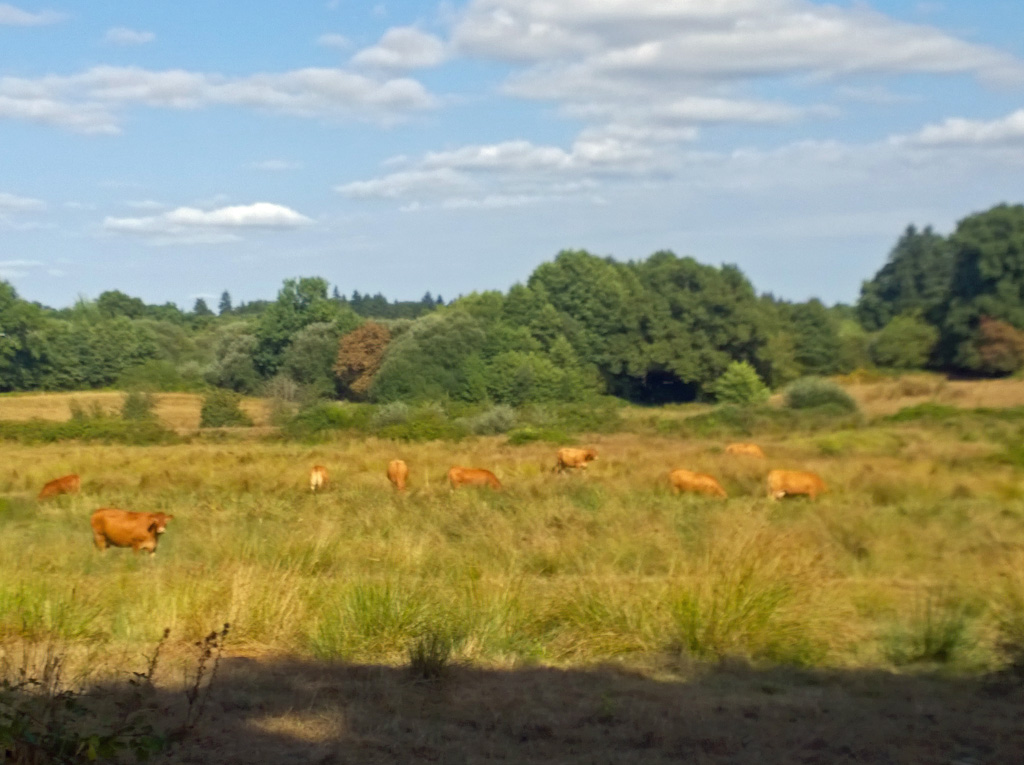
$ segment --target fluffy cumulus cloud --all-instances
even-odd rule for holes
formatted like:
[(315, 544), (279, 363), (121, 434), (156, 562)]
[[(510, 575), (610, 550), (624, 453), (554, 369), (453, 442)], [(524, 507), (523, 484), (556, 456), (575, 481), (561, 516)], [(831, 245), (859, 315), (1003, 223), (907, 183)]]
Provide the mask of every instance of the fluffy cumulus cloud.
[(120, 111), (133, 105), (172, 109), (197, 109), (210, 106), (225, 105), (314, 118), (364, 120), (388, 123), (402, 119), (411, 113), (436, 107), (436, 99), (417, 81), (407, 78), (379, 78), (339, 69), (309, 68), (276, 73), (259, 73), (239, 78), (182, 70), (154, 71), (136, 67), (98, 66), (75, 75), (35, 78), (0, 77), (0, 117), (23, 119), (55, 125), (83, 133), (115, 133), (120, 131)]
[[(599, 202), (606, 187), (687, 178), (694, 183), (756, 187), (758, 173), (786, 171), (786, 163), (824, 168), (832, 175), (845, 160), (858, 172), (872, 167), (880, 155), (894, 159), (901, 145), (1017, 141), (1024, 131), (1024, 112), (988, 124), (956, 119), (924, 129), (919, 135), (857, 148), (836, 141), (798, 142), (774, 151), (703, 151), (692, 148), (704, 133), (724, 124), (753, 128), (841, 117), (843, 111), (827, 102), (849, 101), (849, 88), (870, 76), (968, 74), (984, 82), (1024, 83), (1024, 63), (1007, 53), (962, 40), (930, 26), (899, 21), (858, 3), (845, 7), (802, 0), (473, 0), (455, 17), (450, 39), (445, 45), (412, 28), (392, 29), (377, 46), (357, 53), (352, 62), (396, 69), (414, 66), (417, 53), (426, 63), (447, 54), (503, 62), (511, 72), (500, 88), (506, 96), (554, 103), (562, 116), (583, 123), (574, 140), (560, 147), (519, 138), (490, 144), (473, 144), (390, 161), (391, 172), (336, 187), (349, 198), (398, 200), (406, 210), (514, 206), (572, 193)], [(779, 91), (794, 100), (751, 98), (767, 82), (786, 82)]]
[(63, 14), (57, 12), (46, 10), (38, 12), (29, 12), (12, 5), (0, 2), (0, 25), (19, 26), (35, 26), (52, 24), (61, 21), (65, 18)]
[(1024, 109), (1020, 109), (1004, 117), (989, 121), (960, 118), (949, 118), (938, 124), (928, 125), (915, 134), (906, 136), (897, 136), (892, 139), (894, 144), (918, 147), (965, 147), (996, 148), (1015, 147), (1019, 149), (1024, 145)]
[(151, 32), (135, 30), (123, 27), (116, 27), (108, 30), (103, 39), (110, 44), (125, 46), (130, 46), (143, 45), (155, 41), (155, 34)]
[[(900, 22), (858, 4), (851, 8), (816, 4), (803, 0), (619, 0), (473, 0), (455, 32), (457, 48), (472, 55), (538, 64), (556, 64), (549, 74), (630, 78), (655, 73), (704, 79), (728, 78), (812, 71), (834, 75), (858, 72), (971, 72), (990, 77), (1021, 76), (1020, 64), (1010, 56), (986, 47), (964, 42), (931, 27)], [(527, 76), (521, 86), (527, 91), (535, 79)]]
[(413, 27), (397, 27), (388, 30), (377, 45), (362, 50), (354, 55), (351, 62), (355, 65), (395, 71), (400, 71), (437, 66), (446, 58), (445, 44), (438, 38)]
[(833, 114), (834, 110), (738, 97), (737, 93), (771, 79), (830, 85), (837, 94), (847, 76), (966, 73), (991, 82), (1024, 82), (1024, 63), (1002, 51), (964, 41), (929, 26), (902, 22), (858, 4), (848, 8), (797, 0), (533, 0), (472, 0), (453, 30), (451, 47), (462, 55), (507, 62), (514, 70), (503, 85), (506, 95), (556, 103), (570, 116), (611, 124), (668, 128), (718, 123), (778, 123)]
[(103, 228), (111, 232), (146, 236), (155, 243), (205, 243), (238, 240), (238, 232), (248, 229), (292, 229), (310, 225), (313, 220), (287, 207), (272, 203), (260, 202), (249, 205), (229, 206), (208, 210), (191, 207), (180, 207), (155, 216), (137, 217), (107, 217), (103, 223)]

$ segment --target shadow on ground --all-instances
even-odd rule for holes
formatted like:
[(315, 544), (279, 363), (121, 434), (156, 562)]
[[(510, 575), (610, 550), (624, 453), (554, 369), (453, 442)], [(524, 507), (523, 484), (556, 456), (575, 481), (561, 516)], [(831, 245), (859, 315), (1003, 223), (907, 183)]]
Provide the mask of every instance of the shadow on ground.
[[(194, 763), (648, 763), (934, 763), (968, 765), (1024, 762), (1024, 685), (1018, 676), (971, 679), (865, 671), (762, 670), (739, 664), (698, 671), (692, 680), (661, 681), (612, 667), (581, 670), (542, 668), (496, 670), (456, 667), (441, 681), (416, 682), (404, 668), (225, 657), (201, 720), (186, 738), (155, 759), (159, 762)], [(157, 688), (144, 702), (160, 720), (180, 719), (184, 706), (182, 692)]]

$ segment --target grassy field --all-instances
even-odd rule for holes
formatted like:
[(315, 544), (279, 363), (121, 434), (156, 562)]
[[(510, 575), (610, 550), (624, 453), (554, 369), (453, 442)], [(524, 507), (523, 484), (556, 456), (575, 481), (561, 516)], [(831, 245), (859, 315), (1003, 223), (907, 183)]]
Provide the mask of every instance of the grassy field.
[[(740, 715), (749, 707), (766, 722), (834, 694), (835, 728), (854, 687), (874, 714), (913, 718), (923, 698), (955, 700), (975, 678), (999, 669), (1024, 652), (1024, 462), (1015, 447), (1021, 428), (1013, 419), (964, 416), (963, 421), (876, 421), (851, 429), (758, 438), (767, 460), (724, 455), (725, 442), (623, 432), (579, 438), (601, 455), (583, 474), (552, 476), (552, 444), (509, 445), (503, 436), (415, 444), (344, 438), (315, 446), (260, 440), (141, 447), (56, 444), (29, 446), (0, 443), (0, 648), (9, 658), (26, 645), (59, 644), (83, 666), (122, 668), (143, 656), (170, 627), (172, 654), (225, 622), (231, 622), (229, 687), (214, 718), (226, 722), (251, 685), (262, 687), (277, 715), (259, 719), (289, 742), (360, 741), (365, 761), (400, 759), (422, 745), (434, 753), (454, 751), (459, 735), (433, 740), (432, 713), (456, 725), (435, 707), (417, 706), (418, 724), (399, 730), (395, 711), (419, 697), (382, 667), (404, 666), (417, 646), (455, 664), (462, 692), (487, 697), (497, 677), (505, 678), (510, 699), (529, 696), (543, 677), (553, 684), (515, 719), (537, 742), (536, 760), (561, 761), (544, 739), (563, 743), (573, 725), (559, 717), (546, 735), (533, 712), (576, 710), (595, 731), (654, 720), (643, 705), (676, 702), (689, 710), (702, 694)], [(155, 558), (93, 549), (87, 517), (98, 506), (174, 513)], [(317, 666), (344, 685), (333, 711), (287, 710), (268, 688), (279, 673), (317, 676)], [(770, 502), (763, 479), (770, 468), (814, 469), (831, 488), (819, 501)], [(716, 475), (731, 496), (727, 501), (671, 494), (666, 474), (679, 466)], [(443, 476), (451, 464), (486, 467), (498, 474), (506, 489), (450, 491)], [(741, 739), (723, 732), (704, 735), (700, 761), (740, 762)], [(70, 471), (82, 475), (82, 494), (37, 504), (34, 496), (45, 481)], [(965, 710), (1014, 732), (1002, 743), (1022, 741), (1003, 703), (1020, 706), (1019, 693)], [(409, 463), (411, 490), (398, 495), (385, 480), (386, 463), (397, 456)], [(666, 719), (657, 718), (650, 745), (662, 755), (683, 747)], [(310, 495), (306, 478), (313, 463), (328, 466), (331, 482), (325, 494)], [(347, 705), (373, 717), (342, 723), (330, 716)], [(908, 706), (886, 713), (878, 699), (894, 689)], [(938, 746), (927, 724), (907, 740)], [(818, 762), (869, 761), (839, 757), (831, 741)], [(393, 700), (374, 713), (369, 685)], [(970, 406), (984, 395), (976, 390), (949, 399)], [(909, 751), (903, 761), (941, 761)], [(1015, 395), (999, 389), (990, 394), (1005, 402)], [(502, 746), (485, 736), (478, 746)]]

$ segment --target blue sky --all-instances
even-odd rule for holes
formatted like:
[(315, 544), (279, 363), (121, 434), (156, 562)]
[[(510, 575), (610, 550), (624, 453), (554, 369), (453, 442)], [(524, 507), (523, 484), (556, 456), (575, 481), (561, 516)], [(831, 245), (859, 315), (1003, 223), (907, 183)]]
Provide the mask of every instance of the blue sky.
[(358, 3), (352, 0), (247, 3), (20, 0), (0, 4), (0, 273), (27, 299), (58, 307), (109, 289), (185, 307), (229, 289), (235, 301), (273, 297), (285, 277), (319, 275), (340, 288), (416, 300), (427, 290), (448, 298), (475, 290), (506, 289), (562, 249), (580, 248), (626, 261), (666, 249), (712, 264), (736, 263), (760, 290), (795, 300), (855, 301), (861, 281), (873, 275), (906, 225), (930, 225), (947, 234), (961, 217), (1002, 202), (1024, 202), (1024, 4), (1000, 0), (825, 2), (798, 0), (483, 0)]

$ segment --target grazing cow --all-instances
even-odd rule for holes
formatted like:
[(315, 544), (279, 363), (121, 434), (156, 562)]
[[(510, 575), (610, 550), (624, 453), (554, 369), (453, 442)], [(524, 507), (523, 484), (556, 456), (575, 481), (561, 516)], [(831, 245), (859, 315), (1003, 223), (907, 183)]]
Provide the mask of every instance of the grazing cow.
[(778, 500), (788, 496), (804, 495), (813, 500), (821, 493), (828, 491), (824, 481), (815, 473), (806, 471), (772, 470), (768, 473), (767, 482), (769, 496), (774, 500)]
[(589, 462), (597, 459), (597, 452), (593, 449), (588, 448), (586, 449), (567, 447), (563, 447), (558, 450), (557, 455), (557, 462), (552, 472), (562, 472), (567, 469), (585, 469)]
[(669, 476), (670, 483), (676, 493), (685, 492), (690, 492), (726, 498), (727, 494), (715, 478), (705, 473), (699, 473), (683, 469), (678, 469), (671, 472)]
[(159, 536), (165, 532), (167, 522), (175, 516), (163, 513), (133, 512), (108, 508), (100, 508), (93, 513), (90, 520), (96, 547), (103, 552), (108, 546), (123, 547), (131, 547), (136, 554), (140, 549), (149, 551), (151, 555), (155, 554)]
[(751, 443), (733, 443), (726, 446), (725, 451), (728, 454), (764, 458), (765, 456), (762, 450), (758, 445)]
[(69, 474), (53, 480), (47, 483), (40, 492), (37, 498), (39, 500), (64, 494), (76, 493), (80, 491), (80, 476), (76, 474)]
[(397, 490), (402, 491), (406, 490), (406, 483), (408, 475), (408, 468), (405, 462), (399, 459), (396, 459), (389, 462), (387, 472), (388, 479)]
[(310, 487), (311, 491), (323, 490), (326, 486), (328, 479), (327, 469), (321, 465), (316, 465), (311, 469), (310, 476)]
[(501, 489), (501, 483), (491, 471), (485, 469), (475, 468), (468, 468), (457, 466), (453, 466), (448, 472), (447, 476), (452, 488), (456, 488), (466, 485), (487, 485), (496, 490)]

